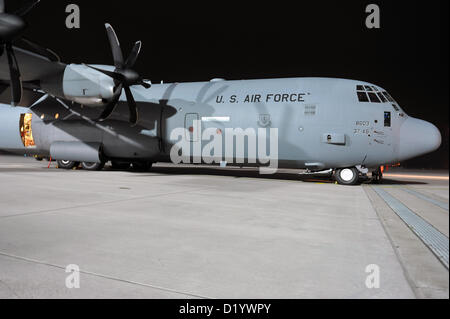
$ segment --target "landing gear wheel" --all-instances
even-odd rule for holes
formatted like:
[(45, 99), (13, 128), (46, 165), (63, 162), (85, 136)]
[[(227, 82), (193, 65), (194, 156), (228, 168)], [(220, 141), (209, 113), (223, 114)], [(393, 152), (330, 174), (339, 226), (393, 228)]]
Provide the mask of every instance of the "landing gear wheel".
[(350, 168), (346, 168), (338, 169), (335, 172), (335, 178), (338, 183), (342, 185), (355, 185), (358, 183), (359, 177), (359, 170), (354, 167)]
[(150, 170), (152, 166), (152, 162), (134, 162), (132, 163), (133, 169), (134, 171), (143, 172), (149, 171)]
[(105, 164), (105, 162), (101, 161), (103, 162), (98, 163), (94, 162), (82, 162), (81, 165), (83, 169), (88, 170), (94, 171), (98, 171), (102, 170)]
[(126, 170), (130, 168), (130, 163), (128, 162), (112, 161), (111, 164), (112, 168), (118, 170)]
[(79, 162), (72, 161), (66, 160), (57, 160), (58, 168), (65, 169), (73, 169), (73, 168), (78, 166), (79, 164)]
[(381, 183), (383, 178), (383, 174), (380, 168), (378, 168), (378, 169), (372, 172), (372, 182), (377, 184)]

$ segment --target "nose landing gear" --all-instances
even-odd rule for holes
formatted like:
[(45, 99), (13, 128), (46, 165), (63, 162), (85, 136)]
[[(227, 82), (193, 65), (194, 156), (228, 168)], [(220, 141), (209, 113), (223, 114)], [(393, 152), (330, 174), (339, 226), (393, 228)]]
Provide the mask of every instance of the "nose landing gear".
[(378, 184), (382, 182), (383, 176), (383, 172), (380, 166), (376, 170), (372, 171), (372, 183), (374, 183)]
[(336, 169), (334, 175), (335, 180), (340, 184), (343, 185), (355, 185), (358, 183), (359, 179), (359, 170), (355, 167), (349, 167), (351, 168), (346, 168)]

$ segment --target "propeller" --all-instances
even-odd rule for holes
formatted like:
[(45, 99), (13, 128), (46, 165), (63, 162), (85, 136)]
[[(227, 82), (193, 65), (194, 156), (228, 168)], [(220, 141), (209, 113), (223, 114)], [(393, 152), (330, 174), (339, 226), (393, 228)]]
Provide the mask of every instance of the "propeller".
[(12, 45), (13, 41), (20, 37), (21, 33), (26, 29), (26, 24), (22, 17), (28, 13), (40, 0), (31, 1), (21, 8), (13, 13), (6, 13), (5, 8), (5, 0), (0, 0), (0, 56), (6, 52), (10, 74), (10, 81), (12, 100), (11, 104), (15, 105), (19, 104), (22, 96), (22, 87), (20, 71), (14, 52)]
[(136, 42), (128, 58), (124, 61), (123, 55), (118, 39), (114, 30), (110, 24), (105, 24), (106, 30), (112, 53), (115, 68), (114, 71), (103, 70), (92, 66), (87, 65), (88, 67), (104, 74), (114, 79), (115, 85), (114, 94), (112, 100), (108, 102), (99, 118), (100, 121), (107, 119), (113, 112), (118, 102), (123, 89), (125, 92), (127, 102), (129, 110), (129, 121), (132, 125), (136, 125), (138, 118), (137, 106), (130, 87), (134, 85), (140, 85), (147, 89), (152, 86), (144, 81), (137, 72), (132, 69), (136, 62), (140, 52), (142, 44), (141, 40)]

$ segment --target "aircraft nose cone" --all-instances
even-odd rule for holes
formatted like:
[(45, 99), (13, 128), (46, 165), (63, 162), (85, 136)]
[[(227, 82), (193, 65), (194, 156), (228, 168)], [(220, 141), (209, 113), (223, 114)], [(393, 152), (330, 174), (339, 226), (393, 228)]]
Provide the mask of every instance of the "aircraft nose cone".
[(442, 140), (441, 135), (437, 127), (430, 123), (425, 121), (413, 118), (408, 118), (403, 124), (400, 129), (400, 134), (398, 152), (398, 157), (399, 161), (405, 160), (432, 152), (436, 150), (440, 147)]

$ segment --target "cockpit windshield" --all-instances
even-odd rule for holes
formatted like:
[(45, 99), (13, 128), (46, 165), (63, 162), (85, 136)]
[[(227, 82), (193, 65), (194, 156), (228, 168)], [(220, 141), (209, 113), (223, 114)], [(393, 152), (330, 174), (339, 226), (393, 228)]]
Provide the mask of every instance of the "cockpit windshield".
[(400, 107), (398, 104), (388, 92), (382, 89), (375, 86), (365, 85), (357, 85), (356, 88), (357, 97), (359, 102), (370, 103), (390, 103), (395, 111), (400, 113), (400, 114), (404, 115), (404, 111)]

